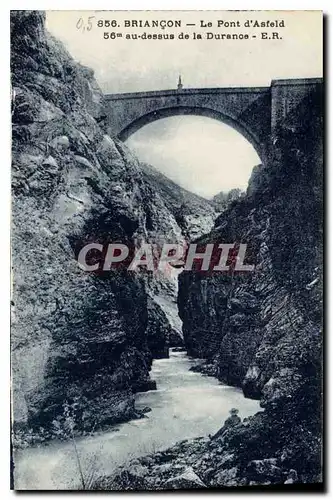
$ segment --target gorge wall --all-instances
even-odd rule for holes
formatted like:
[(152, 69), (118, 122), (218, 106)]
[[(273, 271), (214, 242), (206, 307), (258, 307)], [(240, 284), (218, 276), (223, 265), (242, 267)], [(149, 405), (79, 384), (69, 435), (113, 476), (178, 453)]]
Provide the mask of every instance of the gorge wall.
[[(256, 416), (246, 430), (240, 428), (238, 437), (252, 431), (257, 440), (257, 449), (252, 448), (252, 438), (242, 444), (247, 460), (261, 458), (285, 458), (287, 465), (298, 470), (298, 478), (305, 482), (317, 481), (321, 465), (320, 434), (321, 430), (322, 298), (322, 222), (323, 213), (322, 114), (322, 93), (317, 90), (300, 103), (281, 125), (279, 140), (272, 138), (273, 146), (269, 165), (254, 168), (245, 199), (234, 201), (218, 218), (210, 234), (198, 240), (199, 243), (212, 242), (247, 243), (249, 247), (249, 263), (256, 264), (252, 273), (215, 274), (184, 272), (180, 275), (178, 304), (183, 324), (184, 341), (189, 353), (206, 359), (206, 364), (201, 369), (232, 385), (242, 386), (245, 396), (260, 399), (265, 412)], [(234, 482), (240, 485), (243, 471)], [(295, 125), (295, 114), (299, 118)]]
[(177, 336), (162, 307), (153, 299), (162, 287), (173, 290), (168, 280), (117, 271), (109, 273), (86, 273), (79, 268), (76, 259), (78, 251), (88, 242), (127, 242), (154, 241), (162, 234), (165, 241), (180, 242), (185, 238), (181, 228), (155, 188), (144, 175), (138, 161), (123, 144), (105, 134), (102, 127), (103, 96), (90, 70), (75, 62), (60, 43), (45, 31), (45, 14), (35, 11), (11, 12), (12, 55), (11, 60), (13, 98), (12, 103), (12, 208), (13, 281), (12, 368), (13, 427), (17, 435), (37, 435), (47, 437), (64, 424), (64, 408), (68, 404), (75, 417), (77, 430), (89, 431), (110, 423), (136, 417), (133, 392), (155, 387), (149, 376), (152, 357), (166, 356), (168, 336)]
[[(322, 95), (313, 93), (310, 102), (301, 103), (297, 112), (302, 118), (296, 130), (288, 129), (288, 119), (282, 126), (281, 139), (275, 147), (270, 165), (257, 167), (253, 172), (245, 199), (233, 202), (217, 219), (211, 233), (197, 240), (198, 244), (208, 242), (241, 242), (249, 244), (250, 262), (256, 265), (252, 273), (215, 274), (209, 275), (185, 271), (180, 276), (179, 307), (184, 326), (184, 335), (186, 346), (191, 354), (207, 358), (215, 367), (218, 377), (230, 384), (243, 385), (246, 394), (258, 398), (263, 394), (273, 394), (270, 388), (279, 377), (280, 370), (293, 380), (299, 368), (298, 362), (320, 362), (321, 303), (322, 219), (322, 132), (321, 107)], [(305, 358), (305, 351), (312, 359)]]

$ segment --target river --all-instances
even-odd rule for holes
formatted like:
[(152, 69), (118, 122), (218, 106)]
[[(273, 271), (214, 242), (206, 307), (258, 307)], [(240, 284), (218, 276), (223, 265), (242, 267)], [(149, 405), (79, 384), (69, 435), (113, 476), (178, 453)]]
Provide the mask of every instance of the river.
[[(183, 439), (215, 433), (222, 425), (229, 414), (229, 410), (234, 407), (239, 409), (239, 414), (242, 418), (256, 413), (259, 409), (259, 402), (243, 398), (242, 390), (221, 384), (216, 379), (188, 370), (199, 361), (188, 357), (185, 352), (175, 352), (171, 349), (169, 359), (154, 360), (151, 376), (157, 383), (157, 390), (136, 394), (136, 407), (142, 409), (147, 406), (153, 409), (143, 419), (135, 420), (115, 426), (106, 431), (76, 440), (77, 448), (85, 477), (91, 474), (111, 474), (116, 467), (135, 457), (142, 456), (170, 446)], [(64, 489), (75, 489), (81, 484), (73, 443), (52, 441), (51, 443), (16, 451), (15, 456), (15, 489), (41, 489), (45, 490)]]

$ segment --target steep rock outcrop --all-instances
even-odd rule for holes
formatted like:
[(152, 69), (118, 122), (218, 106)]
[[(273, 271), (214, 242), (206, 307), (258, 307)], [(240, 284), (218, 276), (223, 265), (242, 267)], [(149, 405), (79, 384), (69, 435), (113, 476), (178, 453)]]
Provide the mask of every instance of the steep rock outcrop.
[[(215, 195), (213, 197), (211, 201), (216, 211), (219, 213), (225, 210), (231, 202), (238, 199), (242, 197), (244, 197), (245, 193), (239, 188), (233, 188), (228, 192), (224, 192), (222, 191)], [(257, 170), (258, 167), (253, 167), (253, 171)]]
[[(197, 241), (201, 244), (217, 242), (248, 244), (248, 262), (256, 265), (252, 273), (208, 273), (183, 272), (179, 278), (179, 309), (183, 324), (184, 341), (189, 353), (206, 358), (214, 367), (219, 379), (233, 385), (242, 386), (246, 396), (261, 399), (261, 404), (266, 410), (263, 416), (254, 417), (252, 430), (263, 437), (266, 433), (265, 443), (274, 451), (274, 456), (280, 456), (287, 453), (294, 467), (303, 470), (304, 481), (317, 480), (320, 468), (321, 370), (321, 341), (322, 293), (321, 280), (322, 248), (322, 99), (320, 92), (313, 92), (289, 114), (277, 133), (269, 164), (257, 168), (250, 181), (246, 198), (234, 202), (219, 217), (212, 232)], [(304, 450), (312, 449), (307, 458), (297, 441), (304, 443)], [(264, 456), (265, 450), (263, 446), (258, 457)], [(244, 449), (248, 449), (250, 443), (244, 442)]]
[(160, 195), (164, 201), (167, 207), (174, 216), (185, 237), (191, 239), (197, 238), (211, 230), (213, 226), (216, 215), (215, 206), (213, 202), (186, 190), (175, 183), (152, 166), (146, 163), (141, 163), (145, 179)]
[[(121, 270), (103, 273), (87, 273), (79, 268), (76, 259), (79, 250), (88, 242), (104, 243), (114, 241), (134, 244), (144, 240), (153, 241), (160, 233), (173, 242), (183, 238), (181, 229), (161, 198), (145, 180), (138, 161), (122, 143), (107, 136), (101, 127), (103, 112), (103, 96), (94, 80), (92, 71), (74, 62), (62, 45), (44, 30), (44, 13), (35, 10), (11, 13), (12, 53), (11, 57), (13, 98), (12, 107), (13, 136), (12, 149), (12, 186), (13, 198), (12, 221), (13, 269), (12, 378), (14, 431), (25, 432), (28, 428), (49, 437), (54, 427), (58, 429), (65, 423), (64, 406), (75, 415), (76, 429), (89, 431), (110, 423), (135, 417), (133, 391), (154, 387), (149, 378), (152, 342), (149, 324), (166, 329), (165, 319), (157, 306), (152, 307), (146, 278), (138, 273), (125, 273)], [(160, 342), (155, 338), (154, 350), (165, 349), (165, 336), (161, 335)]]
[(169, 339), (172, 333), (172, 330), (167, 318), (162, 308), (158, 304), (158, 303), (149, 297), (148, 300), (148, 304), (149, 318), (147, 330), (147, 337), (148, 345), (154, 359), (165, 358), (169, 357)]

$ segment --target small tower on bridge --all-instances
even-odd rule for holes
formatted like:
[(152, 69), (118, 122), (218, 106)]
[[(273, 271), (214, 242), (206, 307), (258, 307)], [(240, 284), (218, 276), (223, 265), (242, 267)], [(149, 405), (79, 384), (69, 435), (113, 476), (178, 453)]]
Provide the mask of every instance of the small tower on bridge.
[(181, 75), (179, 75), (178, 83), (177, 88), (178, 92), (179, 91), (183, 89), (182, 78), (181, 80)]

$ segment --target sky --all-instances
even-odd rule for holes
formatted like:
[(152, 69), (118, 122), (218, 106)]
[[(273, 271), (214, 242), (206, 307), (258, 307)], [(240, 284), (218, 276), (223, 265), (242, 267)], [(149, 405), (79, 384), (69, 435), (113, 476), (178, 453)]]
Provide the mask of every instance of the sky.
[[(320, 11), (182, 11), (175, 12), (163, 11), (47, 11), (47, 29), (64, 43), (71, 54), (78, 61), (94, 69), (96, 78), (104, 93), (114, 93), (175, 89), (180, 73), (185, 88), (244, 86), (269, 86), (272, 79), (322, 77), (322, 26)], [(233, 187), (245, 188), (252, 168), (260, 161), (251, 145), (237, 132), (222, 123), (203, 117), (178, 116), (159, 120), (142, 128), (129, 138), (128, 145), (136, 151), (140, 159), (152, 164), (191, 191), (208, 197), (222, 190), (226, 191)], [(260, 31), (273, 32), (277, 29), (252, 30), (243, 26), (244, 21), (284, 21), (285, 26), (278, 30), (281, 38), (277, 40), (260, 40)], [(124, 20), (182, 20), (182, 28), (162, 30), (154, 28), (124, 28)], [(256, 33), (256, 40), (192, 40), (193, 32), (198, 30), (204, 33), (208, 31), (215, 33)], [(128, 33), (138, 34), (155, 32), (166, 34), (173, 32), (177, 35), (175, 40), (127, 40), (124, 35)], [(217, 28), (217, 21), (238, 21), (242, 24), (240, 28)], [(97, 26), (97, 20), (115, 20), (120, 28), (101, 28)], [(123, 36), (106, 40), (102, 37), (105, 32), (122, 32)], [(178, 40), (179, 32), (189, 32), (190, 40)], [(214, 27), (198, 29), (201, 22), (211, 21)], [(187, 23), (195, 23), (196, 27), (185, 27)], [(89, 17), (93, 28), (88, 30)]]
[(143, 127), (129, 138), (126, 142), (129, 147), (136, 152), (137, 156), (144, 161), (153, 165), (170, 178), (184, 188), (206, 198), (210, 198), (221, 191), (226, 191), (238, 187), (245, 191), (253, 166), (259, 164), (260, 160), (252, 145), (240, 134), (231, 127), (211, 118), (196, 116), (178, 116), (160, 119)]

